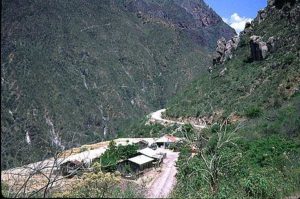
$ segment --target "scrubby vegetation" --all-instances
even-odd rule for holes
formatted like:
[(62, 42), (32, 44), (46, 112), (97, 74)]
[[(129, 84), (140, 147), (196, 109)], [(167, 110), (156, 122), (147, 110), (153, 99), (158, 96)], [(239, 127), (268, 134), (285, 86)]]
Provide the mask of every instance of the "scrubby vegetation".
[(149, 124), (147, 124), (147, 118), (142, 118), (144, 119), (137, 120), (131, 123), (130, 124), (127, 128), (123, 129), (121, 130), (123, 131), (118, 132), (118, 137), (122, 138), (123, 137), (160, 137), (166, 134), (174, 133), (178, 134), (179, 133), (178, 131), (180, 127), (180, 125), (176, 125), (176, 124), (165, 127), (166, 126), (157, 123)]
[[(2, 0), (1, 23), (1, 94), (1, 165), (2, 169), (9, 168), (36, 161), (52, 156), (53, 141), (52, 126), (65, 148), (96, 142), (114, 137), (120, 129), (141, 116), (165, 105), (166, 101), (190, 81), (204, 71), (209, 59), (206, 48), (194, 42), (188, 34), (180, 29), (166, 24), (163, 20), (153, 21), (138, 16), (124, 7), (129, 2), (116, 0), (86, 1), (79, 0), (75, 1), (18, 1)], [(217, 36), (212, 33), (212, 37), (206, 35), (204, 40), (214, 44)], [(222, 30), (231, 28), (220, 21), (224, 27), (216, 27), (210, 32), (218, 32)], [(25, 136), (26, 131), (31, 139), (31, 146), (26, 141)], [(180, 9), (183, 13), (187, 11)]]
[(77, 198), (139, 198), (143, 197), (143, 193), (142, 188), (135, 184), (128, 182), (122, 181), (120, 175), (117, 173), (103, 173), (98, 171), (91, 173), (85, 173), (78, 181), (78, 182), (69, 189), (61, 193), (53, 193), (51, 197)]
[[(178, 182), (172, 196), (180, 198), (282, 198), (300, 192), (300, 98), (299, 89), (300, 83), (299, 34), (298, 27), (285, 12), (292, 8), (286, 5), (284, 12), (275, 7), (260, 24), (257, 20), (252, 23), (253, 32), (242, 36), (239, 46), (232, 59), (224, 64), (215, 66), (210, 76), (204, 76), (193, 82), (189, 87), (170, 102), (166, 114), (170, 117), (214, 117), (210, 128), (202, 131), (196, 141), (191, 140), (189, 144), (181, 148), (180, 158), (177, 164), (179, 169)], [(253, 61), (250, 57), (249, 39), (250, 35), (260, 35), (265, 41), (273, 35), (276, 40), (276, 50), (268, 54), (267, 58), (261, 61)], [(197, 152), (193, 157), (191, 153), (191, 144), (197, 145)], [(225, 74), (220, 75), (220, 71), (227, 67)], [(227, 143), (226, 141), (230, 133), (232, 136)]]
[[(272, 53), (263, 61), (248, 61), (250, 54), (249, 39), (250, 35), (246, 35), (241, 38), (241, 41), (233, 59), (222, 65), (215, 67), (210, 75), (204, 75), (193, 83), (181, 93), (172, 99), (168, 105), (167, 116), (176, 117), (188, 116), (199, 117), (210, 115), (217, 111), (223, 111), (223, 117), (227, 117), (234, 112), (241, 116), (245, 115), (248, 117), (256, 117), (266, 110), (279, 107), (286, 103), (287, 100), (294, 96), (299, 88), (300, 76), (299, 39), (300, 34), (296, 31), (289, 31), (296, 28), (292, 23), (278, 13), (268, 17), (258, 25), (254, 26), (254, 30), (251, 35), (260, 35), (266, 40), (271, 36), (278, 38), (276, 45), (276, 51)], [(227, 70), (224, 76), (219, 76), (220, 71), (226, 66)]]
[(133, 157), (137, 154), (138, 146), (134, 144), (124, 145), (126, 146), (120, 145), (117, 146), (115, 142), (113, 141), (112, 140), (109, 144), (108, 148), (100, 157), (100, 158), (99, 162), (102, 169), (104, 171), (114, 172), (116, 169), (117, 163), (122, 160), (125, 160), (129, 158)]
[(250, 140), (237, 136), (239, 132), (237, 129), (233, 134), (229, 127), (226, 134), (224, 130), (212, 133), (212, 128), (205, 132), (205, 139), (199, 137), (196, 142), (199, 147), (195, 156), (191, 156), (190, 145), (181, 146), (180, 155), (178, 162), (179, 172), (177, 178), (178, 182), (172, 196), (178, 198), (186, 197), (191, 198), (281, 198), (294, 192), (299, 190), (300, 178), (300, 164), (299, 160), (300, 148), (300, 143), (278, 135), (266, 136), (260, 139)]

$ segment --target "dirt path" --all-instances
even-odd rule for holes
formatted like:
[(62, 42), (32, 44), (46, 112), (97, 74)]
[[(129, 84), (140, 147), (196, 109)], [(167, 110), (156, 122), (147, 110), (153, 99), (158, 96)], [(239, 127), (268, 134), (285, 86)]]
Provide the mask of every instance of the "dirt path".
[[(159, 110), (155, 112), (149, 114), (150, 118), (149, 120), (152, 122), (154, 122), (159, 123), (164, 125), (165, 124), (180, 124), (182, 125), (186, 123), (183, 122), (172, 120), (163, 119), (162, 117), (162, 113), (166, 111), (166, 109), (162, 109), (160, 110)], [(206, 125), (199, 125), (193, 124), (191, 123), (192, 126), (199, 129), (202, 129), (206, 127)]]
[(148, 189), (147, 198), (165, 198), (169, 195), (173, 188), (176, 183), (176, 178), (175, 176), (177, 172), (177, 167), (176, 169), (175, 164), (178, 158), (179, 154), (178, 152), (173, 152), (169, 150), (163, 149), (164, 150), (162, 151), (167, 153), (167, 157), (165, 158), (163, 163), (162, 166), (162, 170), (159, 176), (153, 181), (151, 185)]

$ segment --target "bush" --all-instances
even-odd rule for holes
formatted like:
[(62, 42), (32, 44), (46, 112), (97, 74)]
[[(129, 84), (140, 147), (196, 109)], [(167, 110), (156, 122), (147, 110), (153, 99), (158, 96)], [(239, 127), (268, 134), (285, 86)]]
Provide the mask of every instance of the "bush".
[(215, 133), (219, 131), (220, 127), (220, 125), (216, 123), (215, 123), (211, 126), (210, 131), (211, 129), (211, 133)]
[(114, 175), (115, 174), (108, 173), (104, 174), (104, 173), (99, 172), (97, 173), (88, 173), (84, 174), (82, 179), (73, 187), (69, 190), (60, 194), (56, 195), (59, 197), (76, 198), (104, 198), (111, 197), (118, 184), (120, 183), (121, 179), (121, 178)]
[(249, 196), (250, 196), (254, 198), (277, 198), (278, 194), (278, 186), (275, 181), (274, 177), (278, 177), (279, 176), (273, 173), (277, 172), (279, 171), (273, 171), (273, 169), (264, 169), (262, 170), (256, 170), (250, 173), (250, 175), (246, 178), (242, 180), (242, 185), (248, 197)]
[(86, 146), (81, 146), (80, 148), (80, 152), (83, 152), (88, 150), (88, 147)]
[(181, 152), (183, 149), (188, 148), (188, 150), (192, 151), (191, 150), (191, 148), (189, 147), (187, 142), (183, 140), (175, 143), (171, 143), (168, 147), (168, 149), (172, 150), (176, 152)]
[(116, 170), (116, 166), (118, 161), (120, 160), (124, 160), (132, 157), (137, 154), (138, 146), (136, 145), (128, 145), (124, 146), (122, 145), (116, 146), (116, 143), (113, 141), (112, 140), (109, 144), (108, 149), (101, 155), (100, 159), (100, 163), (103, 170), (108, 172), (112, 172)]
[(262, 112), (261, 108), (254, 106), (250, 107), (245, 110), (245, 115), (250, 118), (254, 118), (259, 117), (262, 113)]
[(8, 184), (6, 184), (6, 183), (1, 181), (1, 190), (2, 196), (6, 197), (4, 198), (9, 198), (13, 196), (14, 193), (10, 192)]
[(214, 154), (220, 157), (218, 167), (218, 187), (216, 193), (212, 193), (207, 180), (209, 179), (205, 167), (205, 163), (199, 154), (192, 158), (189, 152), (182, 149), (178, 160), (176, 164), (178, 167), (177, 184), (172, 196), (180, 198), (184, 197), (197, 198), (282, 198), (287, 195), (294, 192), (299, 189), (299, 177), (300, 173), (299, 154), (300, 146), (296, 141), (284, 139), (278, 135), (275, 135), (255, 140), (242, 139), (237, 141), (235, 145), (229, 145), (223, 146), (221, 151), (216, 149), (217, 142), (217, 134), (213, 134), (206, 145), (206, 159), (211, 158)]
[(289, 65), (293, 63), (294, 59), (296, 59), (296, 55), (295, 55), (291, 53), (288, 53), (284, 56), (284, 60), (283, 60), (285, 64), (288, 64)]

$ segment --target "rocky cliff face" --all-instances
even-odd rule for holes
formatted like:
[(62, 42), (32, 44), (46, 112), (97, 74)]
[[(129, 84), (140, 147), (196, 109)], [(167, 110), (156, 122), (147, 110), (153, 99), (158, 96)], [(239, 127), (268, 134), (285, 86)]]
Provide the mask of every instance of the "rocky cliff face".
[(164, 0), (160, 1), (146, 0), (135, 0), (133, 1), (128, 1), (125, 4), (126, 9), (137, 14), (139, 17), (143, 17), (149, 20), (153, 20), (157, 19), (162, 21), (171, 26), (181, 29), (185, 33), (195, 42), (202, 46), (206, 46), (210, 50), (214, 45), (213, 41), (215, 41), (222, 36), (228, 39), (236, 34), (234, 29), (233, 29), (223, 22), (220, 16), (219, 16), (202, 0), (176, 0), (172, 1)]
[[(228, 26), (222, 23), (219, 17), (204, 4), (188, 3), (193, 1), (144, 1), (112, 0), (90, 1), (82, 0), (70, 1), (2, 0), (1, 38), (1, 167), (9, 167), (30, 161), (35, 161), (50, 154), (57, 148), (62, 149), (115, 136), (118, 131), (132, 119), (142, 116), (165, 105), (166, 101), (190, 81), (203, 72), (209, 60), (210, 43), (215, 43), (221, 34), (233, 35), (234, 31)], [(198, 9), (195, 15), (191, 15), (192, 9)]]
[[(191, 116), (198, 117), (205, 117), (215, 115), (220, 112), (225, 118), (231, 114), (232, 117), (242, 117), (253, 111), (257, 111), (267, 112), (290, 103), (289, 100), (295, 100), (299, 96), (300, 72), (299, 53), (300, 45), (299, 40), (300, 36), (299, 32), (300, 10), (300, 5), (299, 1), (289, 0), (283, 1), (268, 1), (268, 6), (258, 12), (257, 16), (251, 23), (247, 23), (239, 38), (234, 37), (229, 40), (221, 37), (216, 44), (216, 51), (209, 67), (210, 76), (201, 77), (191, 85), (182, 93), (173, 98), (169, 103), (169, 109), (167, 109), (167, 115), (173, 117)], [(282, 126), (280, 130), (274, 130), (277, 132), (282, 132), (282, 134), (297, 135), (300, 127), (294, 118), (300, 117), (296, 114), (290, 118), (294, 123), (290, 125), (293, 129), (286, 129)], [(298, 113), (298, 104), (292, 104), (293, 110)]]

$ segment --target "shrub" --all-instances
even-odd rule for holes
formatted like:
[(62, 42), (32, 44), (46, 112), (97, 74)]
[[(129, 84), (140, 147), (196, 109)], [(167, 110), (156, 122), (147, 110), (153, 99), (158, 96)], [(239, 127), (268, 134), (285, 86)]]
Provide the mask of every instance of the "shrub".
[(276, 177), (280, 177), (278, 175), (273, 173), (278, 173), (278, 171), (274, 171), (271, 167), (271, 169), (262, 169), (256, 170), (250, 173), (247, 177), (242, 180), (242, 186), (247, 195), (252, 197), (255, 198), (277, 198), (279, 193), (278, 192), (278, 188), (281, 186), (276, 183)]
[(56, 195), (59, 197), (78, 198), (104, 198), (111, 197), (118, 184), (120, 183), (121, 178), (114, 175), (115, 174), (107, 173), (105, 174), (101, 172), (97, 172), (99, 173), (88, 173), (84, 174), (82, 179), (80, 179), (78, 183), (73, 187), (69, 190), (60, 194)]
[(13, 196), (9, 189), (8, 183), (7, 185), (6, 183), (1, 181), (1, 190), (2, 196), (4, 196), (6, 198), (12, 197)]
[(289, 64), (293, 63), (294, 59), (296, 59), (296, 55), (295, 55), (291, 53), (287, 53), (284, 57), (284, 60), (283, 60), (285, 64), (291, 65)]
[(81, 146), (80, 148), (80, 152), (83, 152), (88, 150), (88, 147), (86, 146)]
[(262, 112), (261, 108), (260, 108), (256, 106), (254, 106), (247, 108), (245, 111), (245, 115), (250, 118), (254, 118), (259, 117), (262, 113)]
[(211, 133), (215, 133), (219, 131), (220, 127), (220, 125), (216, 123), (215, 123), (211, 126), (210, 131), (211, 129)]
[(100, 158), (100, 162), (102, 169), (108, 172), (112, 172), (116, 170), (116, 166), (118, 161), (120, 160), (124, 160), (132, 157), (137, 154), (138, 146), (136, 145), (128, 145), (124, 146), (122, 145), (116, 146), (116, 143), (113, 141), (112, 140), (109, 144), (108, 149), (102, 154)]

